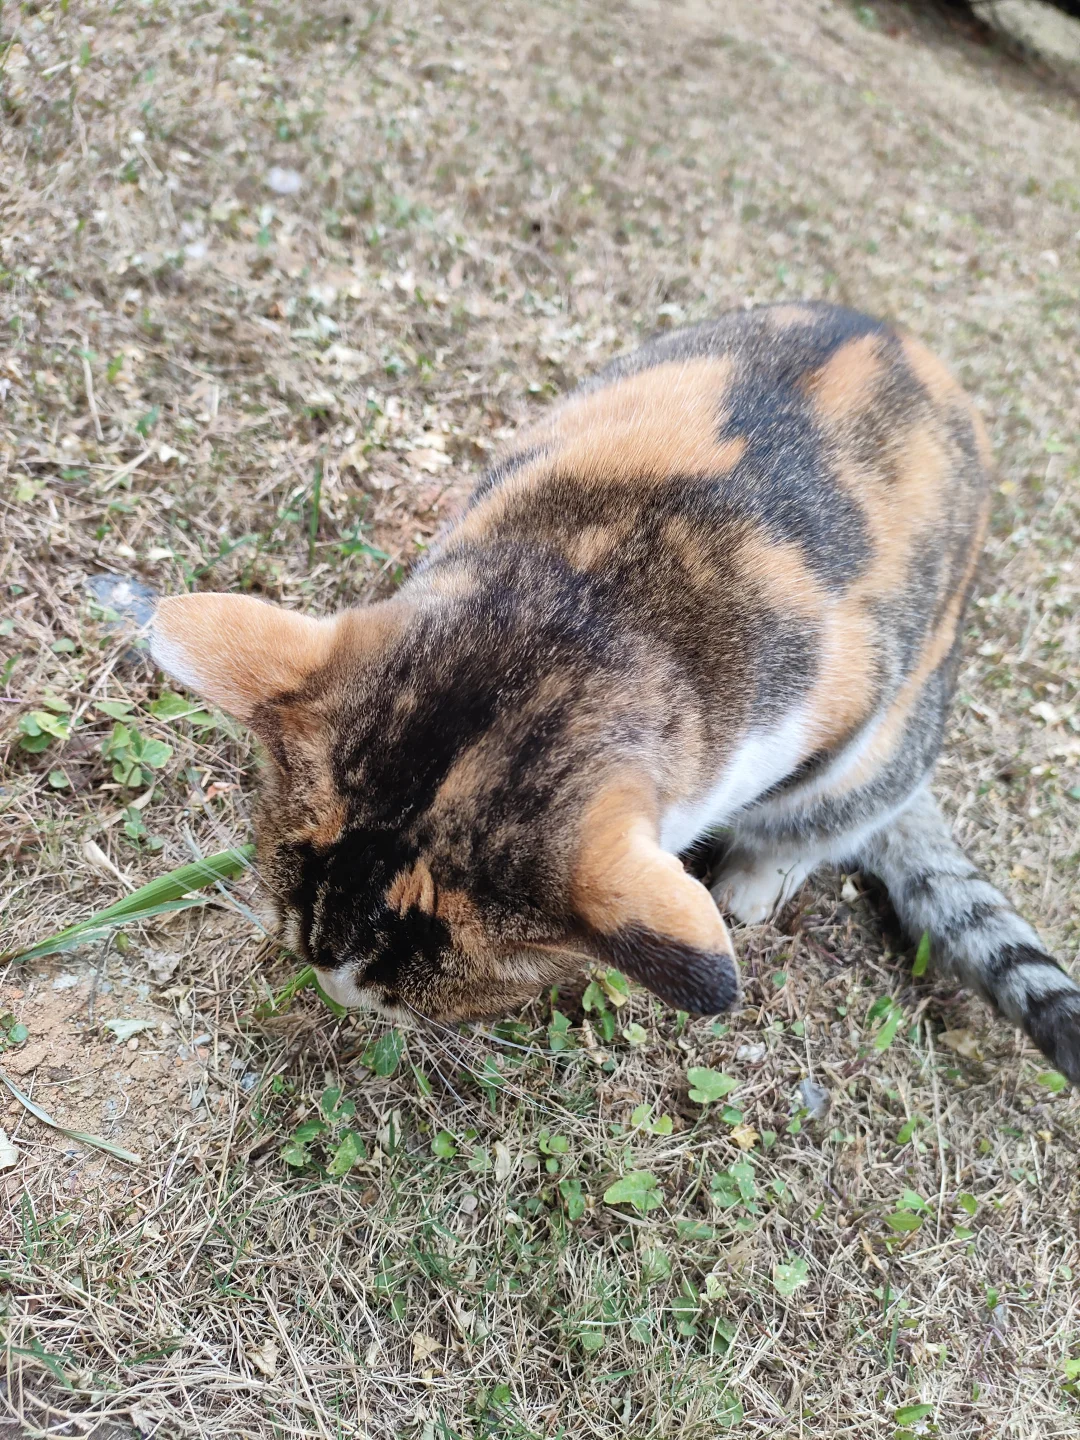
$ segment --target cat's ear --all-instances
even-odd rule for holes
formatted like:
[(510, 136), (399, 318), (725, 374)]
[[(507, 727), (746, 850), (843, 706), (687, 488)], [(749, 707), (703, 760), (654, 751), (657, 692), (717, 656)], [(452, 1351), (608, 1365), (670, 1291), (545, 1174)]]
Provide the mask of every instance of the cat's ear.
[(151, 632), (151, 653), (156, 664), (186, 687), (249, 725), (262, 707), (299, 689), (313, 672), (326, 663), (334, 646), (340, 620), (311, 618), (244, 595), (208, 593), (165, 598), (157, 606)]
[(634, 785), (611, 786), (593, 802), (583, 820), (571, 896), (578, 920), (585, 925), (590, 942), (605, 959), (676, 1008), (699, 1014), (719, 1013), (732, 1008), (739, 996), (738, 974), (728, 931), (706, 887), (687, 873), (678, 859), (661, 848), (641, 789)]

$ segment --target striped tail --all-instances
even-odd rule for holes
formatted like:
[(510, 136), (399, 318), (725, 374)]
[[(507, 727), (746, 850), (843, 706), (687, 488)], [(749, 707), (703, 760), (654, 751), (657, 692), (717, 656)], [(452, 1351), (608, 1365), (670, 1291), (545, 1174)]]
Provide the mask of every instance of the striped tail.
[(857, 862), (884, 882), (904, 929), (915, 939), (928, 931), (936, 961), (965, 985), (977, 990), (1009, 1020), (1022, 1027), (1057, 1069), (1080, 1087), (1080, 988), (1047, 952), (1034, 931), (1015, 911), (1005, 897), (979, 874), (954, 840), (933, 796), (923, 787), (899, 816), (860, 845)]

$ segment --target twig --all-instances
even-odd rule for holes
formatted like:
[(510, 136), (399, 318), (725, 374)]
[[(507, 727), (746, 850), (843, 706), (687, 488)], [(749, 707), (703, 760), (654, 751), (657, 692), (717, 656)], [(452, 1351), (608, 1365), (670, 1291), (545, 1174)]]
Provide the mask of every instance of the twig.
[(87, 398), (92, 417), (97, 441), (102, 442), (104, 438), (94, 391), (92, 373), (88, 355), (88, 342), (84, 335), (83, 340), (83, 348), (80, 352)]
[(96, 486), (99, 492), (104, 492), (110, 489), (121, 480), (139, 468), (153, 453), (152, 448), (147, 448), (142, 454), (120, 467), (107, 479)]

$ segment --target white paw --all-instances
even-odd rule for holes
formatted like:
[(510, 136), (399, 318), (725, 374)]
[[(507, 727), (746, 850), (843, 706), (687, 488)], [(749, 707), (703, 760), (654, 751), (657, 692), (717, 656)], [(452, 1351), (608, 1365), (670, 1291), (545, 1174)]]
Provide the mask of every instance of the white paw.
[(712, 886), (711, 893), (720, 910), (747, 925), (761, 924), (766, 921), (800, 888), (814, 867), (799, 858), (774, 855), (745, 855), (733, 857)]

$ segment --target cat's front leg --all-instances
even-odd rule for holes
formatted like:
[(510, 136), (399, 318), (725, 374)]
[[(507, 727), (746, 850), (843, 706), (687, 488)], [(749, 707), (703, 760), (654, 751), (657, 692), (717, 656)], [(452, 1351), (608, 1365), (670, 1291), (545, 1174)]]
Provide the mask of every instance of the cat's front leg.
[(763, 923), (792, 898), (825, 858), (803, 848), (797, 851), (789, 849), (762, 850), (736, 849), (726, 855), (720, 871), (709, 888), (719, 910), (748, 925)]

